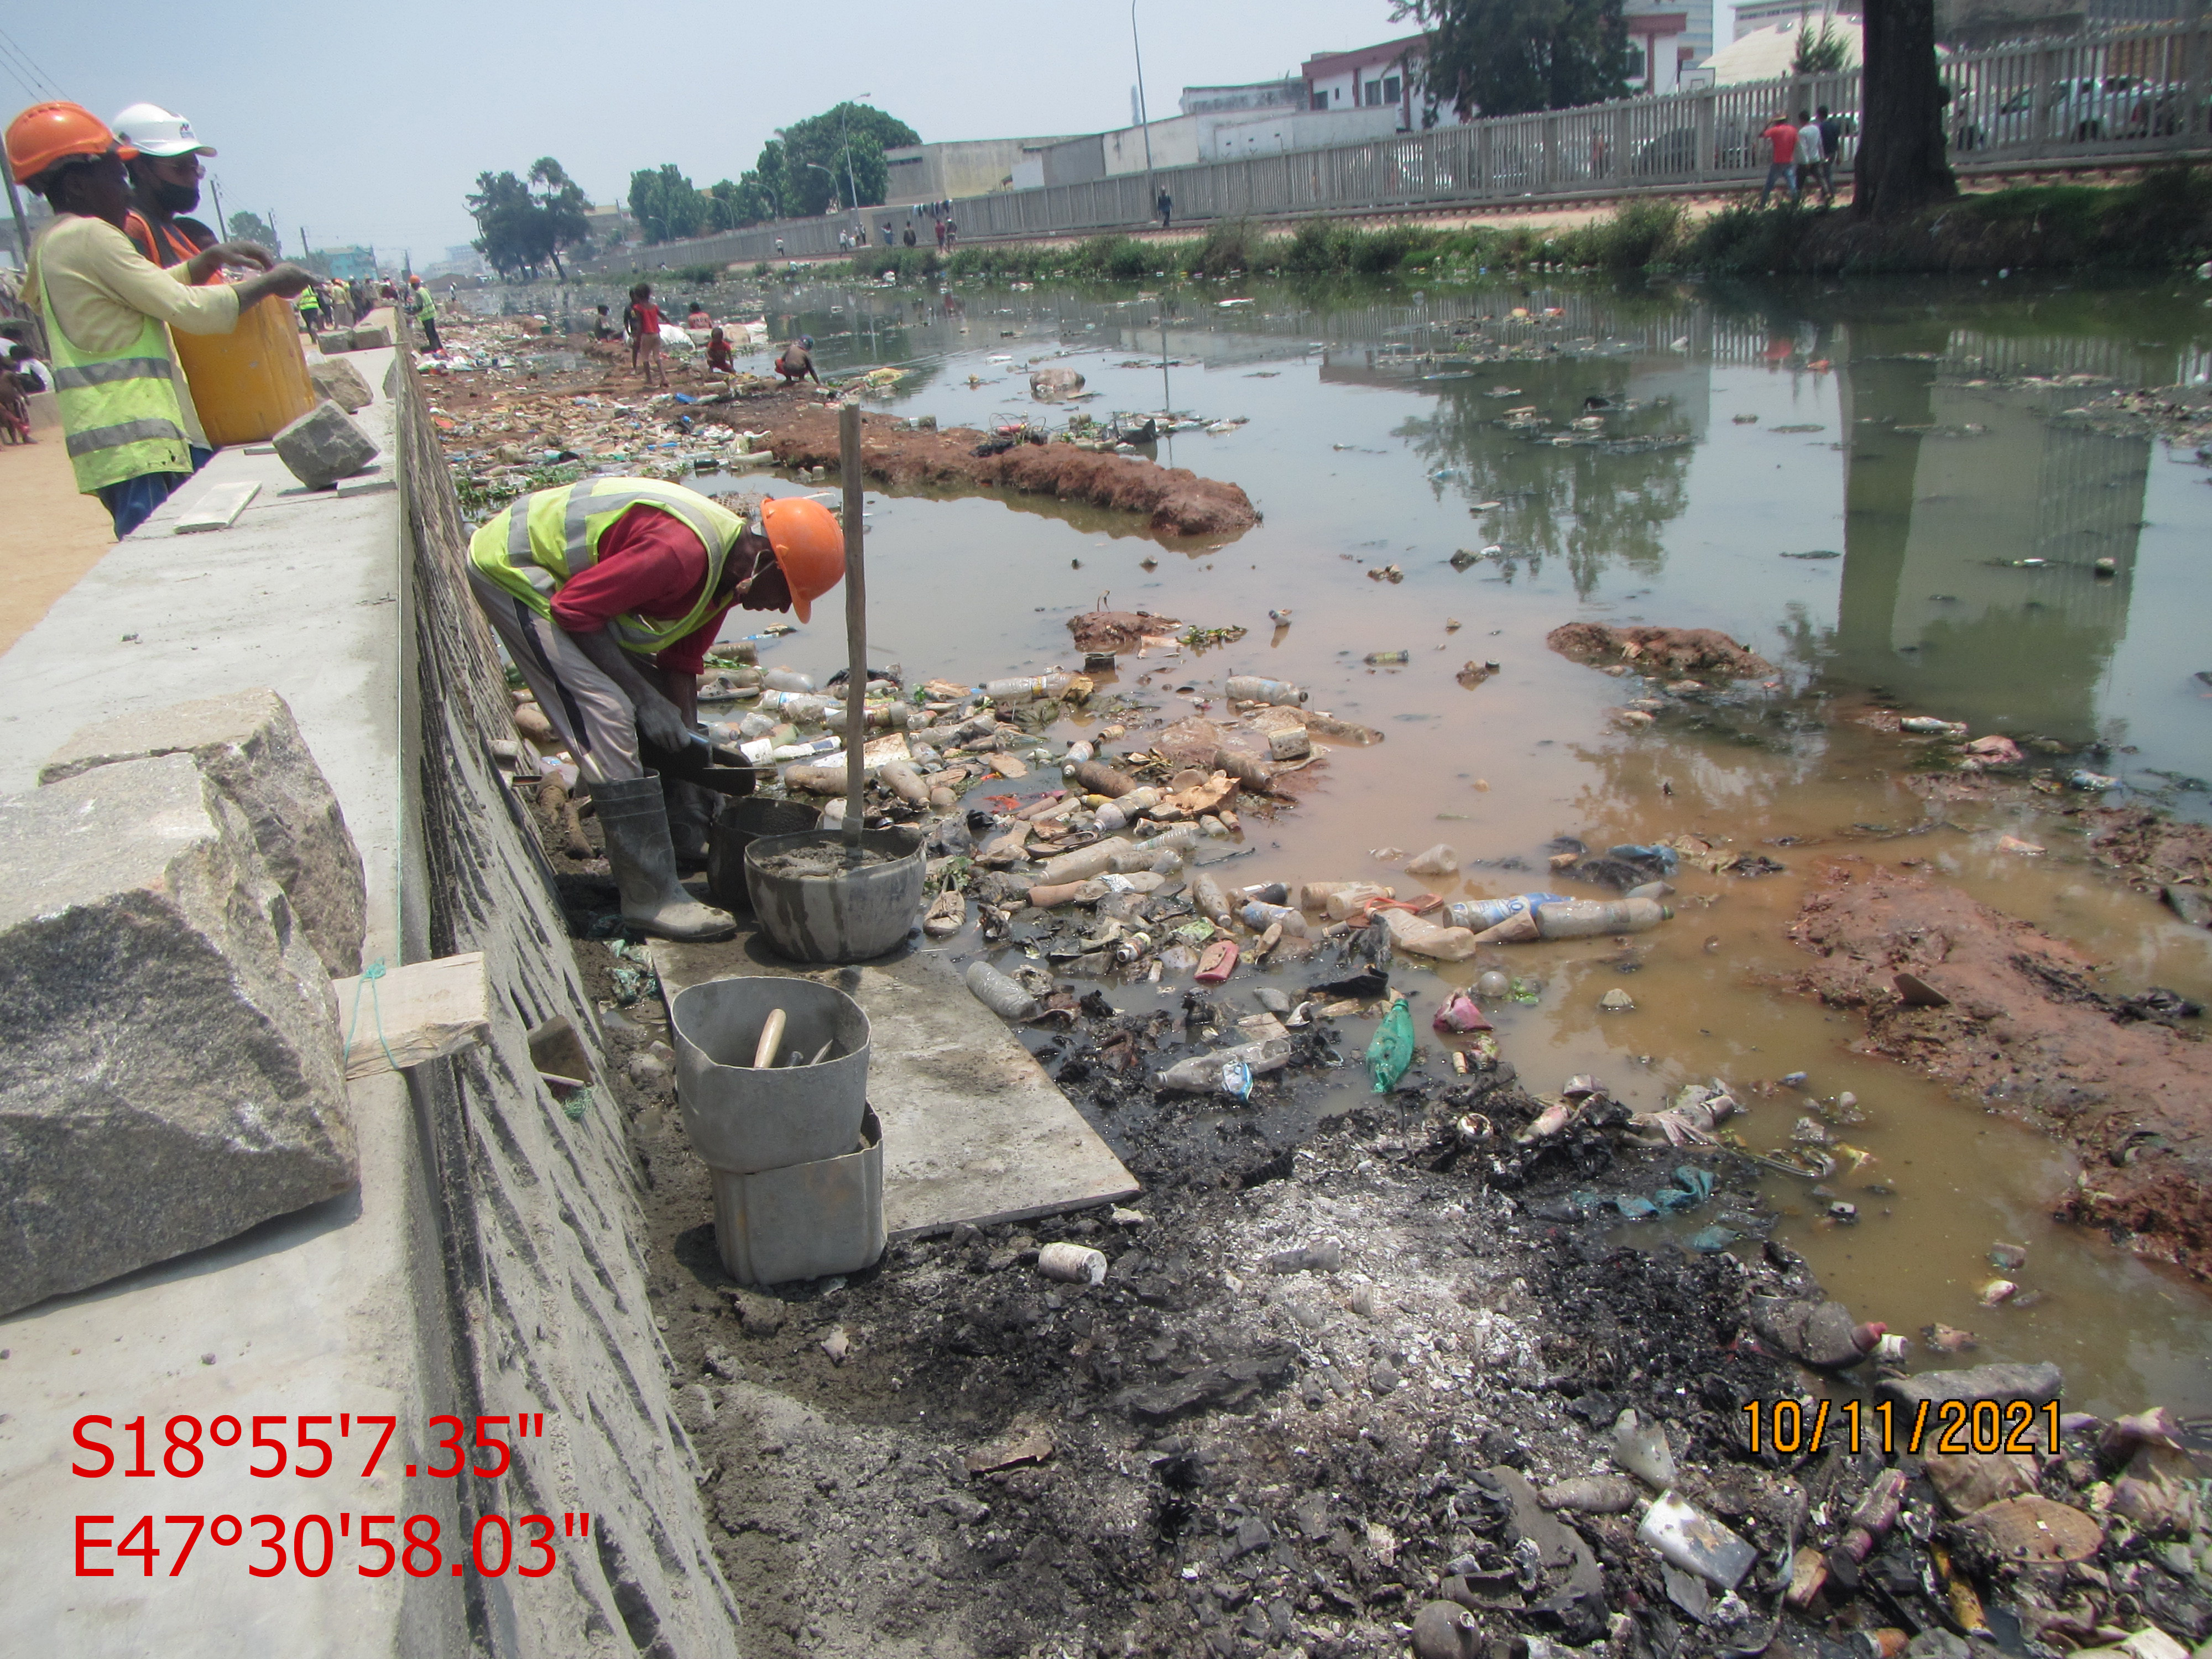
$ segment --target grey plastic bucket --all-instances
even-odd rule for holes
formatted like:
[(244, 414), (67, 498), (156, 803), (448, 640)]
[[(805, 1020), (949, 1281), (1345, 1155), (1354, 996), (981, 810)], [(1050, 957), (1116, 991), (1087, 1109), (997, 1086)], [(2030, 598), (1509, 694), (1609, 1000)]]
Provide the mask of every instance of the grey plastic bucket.
[(709, 893), (714, 902), (726, 909), (750, 910), (751, 905), (745, 878), (744, 852), (757, 838), (799, 833), (815, 828), (819, 817), (818, 808), (801, 801), (758, 795), (727, 798), (721, 805), (713, 828), (708, 870)]
[[(810, 980), (781, 976), (742, 976), (706, 981), (679, 991), (672, 1006), (678, 1102), (693, 1147), (711, 1170), (743, 1174), (849, 1154), (857, 1145), (866, 1106), (871, 1029), (866, 1014), (849, 995)], [(750, 1063), (766, 1018), (779, 1006), (787, 1013), (781, 1056), (796, 1048), (810, 1058), (826, 1042), (833, 1043), (833, 1057), (816, 1065), (755, 1069)]]
[(851, 963), (881, 957), (905, 942), (921, 918), (926, 872), (918, 839), (904, 830), (866, 830), (860, 836), (863, 847), (894, 855), (890, 861), (831, 875), (793, 877), (763, 872), (760, 861), (781, 851), (839, 845), (842, 831), (831, 830), (766, 837), (755, 841), (744, 852), (746, 878), (755, 914), (771, 945), (783, 957), (799, 962)]
[(769, 1285), (857, 1272), (873, 1265), (884, 1253), (887, 1237), (883, 1206), (883, 1152), (879, 1123), (872, 1109), (865, 1112), (858, 1146), (842, 1156), (750, 1174), (713, 1173), (718, 1255), (728, 1274), (743, 1285)]

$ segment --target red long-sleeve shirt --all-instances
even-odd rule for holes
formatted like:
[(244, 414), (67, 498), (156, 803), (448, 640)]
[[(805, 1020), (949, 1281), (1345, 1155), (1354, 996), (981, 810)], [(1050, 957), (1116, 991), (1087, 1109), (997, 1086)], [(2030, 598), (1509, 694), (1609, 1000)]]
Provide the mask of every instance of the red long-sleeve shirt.
[[(596, 563), (564, 582), (550, 603), (555, 623), (569, 632), (594, 632), (618, 617), (633, 611), (653, 620), (676, 620), (690, 613), (707, 579), (708, 552), (697, 535), (679, 520), (652, 504), (638, 504), (609, 525), (599, 540)], [(657, 666), (674, 672), (698, 674), (732, 599), (711, 610), (696, 629), (662, 650), (654, 659)], [(733, 549), (732, 561), (744, 556)]]

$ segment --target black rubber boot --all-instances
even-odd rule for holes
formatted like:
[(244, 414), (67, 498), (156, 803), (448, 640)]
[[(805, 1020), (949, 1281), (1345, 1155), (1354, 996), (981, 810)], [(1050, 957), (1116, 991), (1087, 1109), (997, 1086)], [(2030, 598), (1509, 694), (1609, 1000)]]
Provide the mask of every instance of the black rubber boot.
[(678, 869), (704, 869), (709, 858), (712, 828), (720, 799), (719, 794), (682, 779), (662, 774), (661, 786)]
[(679, 941), (704, 942), (730, 938), (738, 929), (730, 914), (695, 900), (678, 881), (668, 817), (659, 776), (649, 772), (640, 780), (596, 783), (591, 788), (611, 870), (618, 885), (623, 918), (644, 932)]

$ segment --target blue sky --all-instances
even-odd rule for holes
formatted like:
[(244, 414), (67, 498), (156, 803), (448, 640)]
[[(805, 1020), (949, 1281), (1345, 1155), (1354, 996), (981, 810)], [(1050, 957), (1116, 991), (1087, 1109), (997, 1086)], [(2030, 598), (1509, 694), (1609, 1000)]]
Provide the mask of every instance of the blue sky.
[[(556, 155), (597, 202), (618, 198), (633, 168), (674, 161), (702, 185), (741, 172), (775, 128), (863, 93), (932, 140), (1091, 131), (1127, 124), (1133, 73), (1127, 9), (1054, 0), (1021, 7), (915, 6), (872, 0), (798, 5), (637, 9), (562, 0), (480, 0), (465, 5), (393, 0), (362, 8), (107, 0), (89, 14), (68, 7), (9, 7), (0, 22), (0, 95), (8, 114), (41, 97), (70, 97), (106, 118), (142, 99), (183, 112), (221, 155), (210, 163), (228, 209), (274, 213), (289, 248), (303, 225), (315, 246), (370, 242), (428, 263), (474, 233), (462, 201), (477, 173)], [(1182, 87), (1293, 74), (1307, 57), (1411, 33), (1391, 21), (1389, 0), (1137, 0), (1149, 111), (1172, 115)]]

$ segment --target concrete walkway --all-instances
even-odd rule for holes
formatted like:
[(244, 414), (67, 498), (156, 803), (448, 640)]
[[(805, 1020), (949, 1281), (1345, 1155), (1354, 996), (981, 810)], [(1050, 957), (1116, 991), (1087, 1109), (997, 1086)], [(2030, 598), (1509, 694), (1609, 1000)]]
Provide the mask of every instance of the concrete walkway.
[[(388, 1073), (350, 1087), (362, 1175), (359, 1192), (269, 1223), (238, 1238), (1, 1320), (0, 1605), (9, 1608), (10, 1648), (46, 1652), (380, 1654), (459, 1650), (416, 1581), (338, 1571), (263, 1583), (246, 1575), (251, 1547), (215, 1548), (204, 1537), (173, 1581), (185, 1528), (156, 1522), (155, 1570), (95, 1548), (86, 1564), (114, 1577), (77, 1577), (76, 1516), (114, 1516), (88, 1534), (118, 1542), (140, 1515), (303, 1513), (436, 1511), (453, 1484), (406, 1479), (429, 1404), (417, 1310), (437, 1304), (442, 1269), (420, 1247), (423, 1179), (407, 1089)], [(339, 801), (368, 869), (368, 957), (398, 961), (404, 809), (399, 732), (404, 630), (402, 498), (392, 488), (392, 408), (380, 393), (358, 417), (385, 451), (382, 490), (347, 498), (304, 492), (273, 455), (226, 449), (131, 538), (115, 544), (96, 503), (92, 527), (54, 475), (61, 443), (0, 453), (13, 563), (29, 559), (48, 585), (0, 662), (0, 791), (30, 789), (40, 761), (84, 722), (250, 687), (272, 687), (285, 697)], [(145, 1419), (152, 1448), (173, 1415), (339, 1414), (394, 1414), (402, 1426), (373, 1480), (363, 1480), (363, 1430), (337, 1438), (331, 1480), (278, 1483), (250, 1478), (245, 1445), (215, 1450), (196, 1478), (133, 1480), (73, 1476), (74, 1425), (86, 1415)], [(210, 487), (252, 481), (261, 493), (230, 530), (179, 538), (173, 526)], [(20, 533), (16, 481), (36, 478), (38, 510), (64, 532), (57, 546)], [(380, 387), (392, 351), (352, 356), (371, 387)]]

